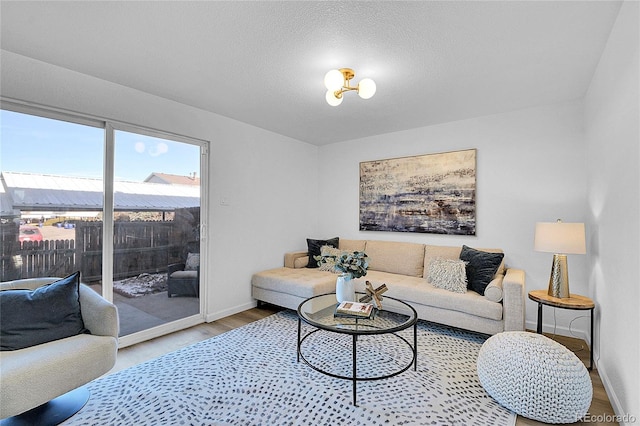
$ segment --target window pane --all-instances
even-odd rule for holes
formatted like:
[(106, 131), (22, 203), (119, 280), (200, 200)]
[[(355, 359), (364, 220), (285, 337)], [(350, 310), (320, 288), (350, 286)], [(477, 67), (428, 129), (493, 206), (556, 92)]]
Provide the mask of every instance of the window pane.
[(122, 336), (200, 313), (199, 312), (199, 256), (200, 246), (199, 235), (200, 213), (200, 150), (199, 146), (117, 130), (115, 134), (114, 192), (114, 301), (119, 309)]
[(100, 245), (101, 235), (92, 231), (101, 220), (103, 201), (103, 155), (104, 129), (4, 110), (0, 110), (0, 197), (1, 281), (48, 276), (63, 277), (80, 269), (83, 282), (92, 285), (94, 289), (100, 289), (102, 249)]

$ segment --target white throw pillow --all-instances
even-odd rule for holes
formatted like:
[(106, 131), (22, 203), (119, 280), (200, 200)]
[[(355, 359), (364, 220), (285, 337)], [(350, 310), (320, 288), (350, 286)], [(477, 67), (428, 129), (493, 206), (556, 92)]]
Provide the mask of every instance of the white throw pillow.
[(200, 258), (200, 254), (198, 253), (188, 253), (188, 255), (185, 264), (185, 270), (191, 270), (193, 271), (198, 269)]
[(467, 291), (466, 262), (460, 260), (439, 258), (435, 258), (430, 263), (427, 277), (429, 282), (436, 287), (458, 293), (466, 293)]
[(495, 278), (491, 281), (487, 287), (485, 288), (484, 297), (493, 302), (498, 302), (502, 301), (503, 297), (503, 283), (504, 275), (496, 274)]
[(337, 248), (330, 246), (326, 245), (321, 247), (321, 254), (318, 261), (318, 269), (322, 271), (327, 271), (335, 273), (342, 273), (335, 268), (336, 259), (344, 252)]

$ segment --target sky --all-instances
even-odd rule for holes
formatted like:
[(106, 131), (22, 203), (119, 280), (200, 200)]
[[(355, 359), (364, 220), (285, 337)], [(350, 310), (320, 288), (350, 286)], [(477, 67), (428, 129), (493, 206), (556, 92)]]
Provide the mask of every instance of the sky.
[[(79, 177), (102, 178), (104, 158), (104, 129), (8, 111), (0, 109), (0, 171), (35, 173)], [(154, 172), (187, 176), (194, 173), (200, 176), (200, 163), (199, 146), (162, 139), (121, 131), (115, 131), (115, 180), (142, 181)]]

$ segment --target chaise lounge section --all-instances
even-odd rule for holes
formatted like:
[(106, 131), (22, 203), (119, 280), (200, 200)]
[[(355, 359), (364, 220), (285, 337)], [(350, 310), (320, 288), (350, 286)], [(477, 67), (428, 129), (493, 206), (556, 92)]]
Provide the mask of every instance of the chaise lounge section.
[[(365, 282), (370, 281), (375, 288), (384, 283), (388, 288), (386, 295), (408, 302), (416, 309), (419, 318), (425, 320), (492, 335), (505, 331), (524, 331), (525, 305), (525, 274), (523, 270), (506, 267), (503, 260), (482, 295), (472, 289), (459, 293), (436, 286), (428, 279), (432, 261), (440, 262), (444, 259), (459, 260), (463, 247), (430, 245), (414, 243), (367, 240), (352, 240), (340, 239), (338, 249), (345, 251), (363, 251), (370, 257), (367, 275), (355, 281), (357, 291), (364, 291)], [(252, 278), (252, 295), (256, 300), (295, 310), (301, 302), (310, 297), (321, 294), (335, 292), (336, 277), (335, 273), (307, 267), (309, 260), (308, 250), (285, 253), (284, 266), (256, 273)], [(486, 253), (502, 253), (502, 249), (477, 249)]]

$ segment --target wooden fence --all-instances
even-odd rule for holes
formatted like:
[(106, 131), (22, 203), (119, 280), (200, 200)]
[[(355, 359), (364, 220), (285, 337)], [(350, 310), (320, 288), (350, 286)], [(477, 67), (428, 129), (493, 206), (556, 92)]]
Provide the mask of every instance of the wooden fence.
[[(18, 238), (18, 225), (10, 223), (0, 225), (1, 261), (0, 281), (47, 276), (65, 276), (80, 269), (83, 282), (93, 282), (100, 281), (102, 276), (102, 222), (77, 222), (75, 229), (75, 240), (52, 240), (19, 243)], [(144, 273), (156, 273), (165, 271), (170, 263), (184, 261), (187, 250), (197, 251), (197, 242), (193, 241), (193, 228), (185, 232), (185, 225), (171, 221), (150, 221), (146, 222), (115, 222), (114, 227), (114, 280), (135, 276)]]

